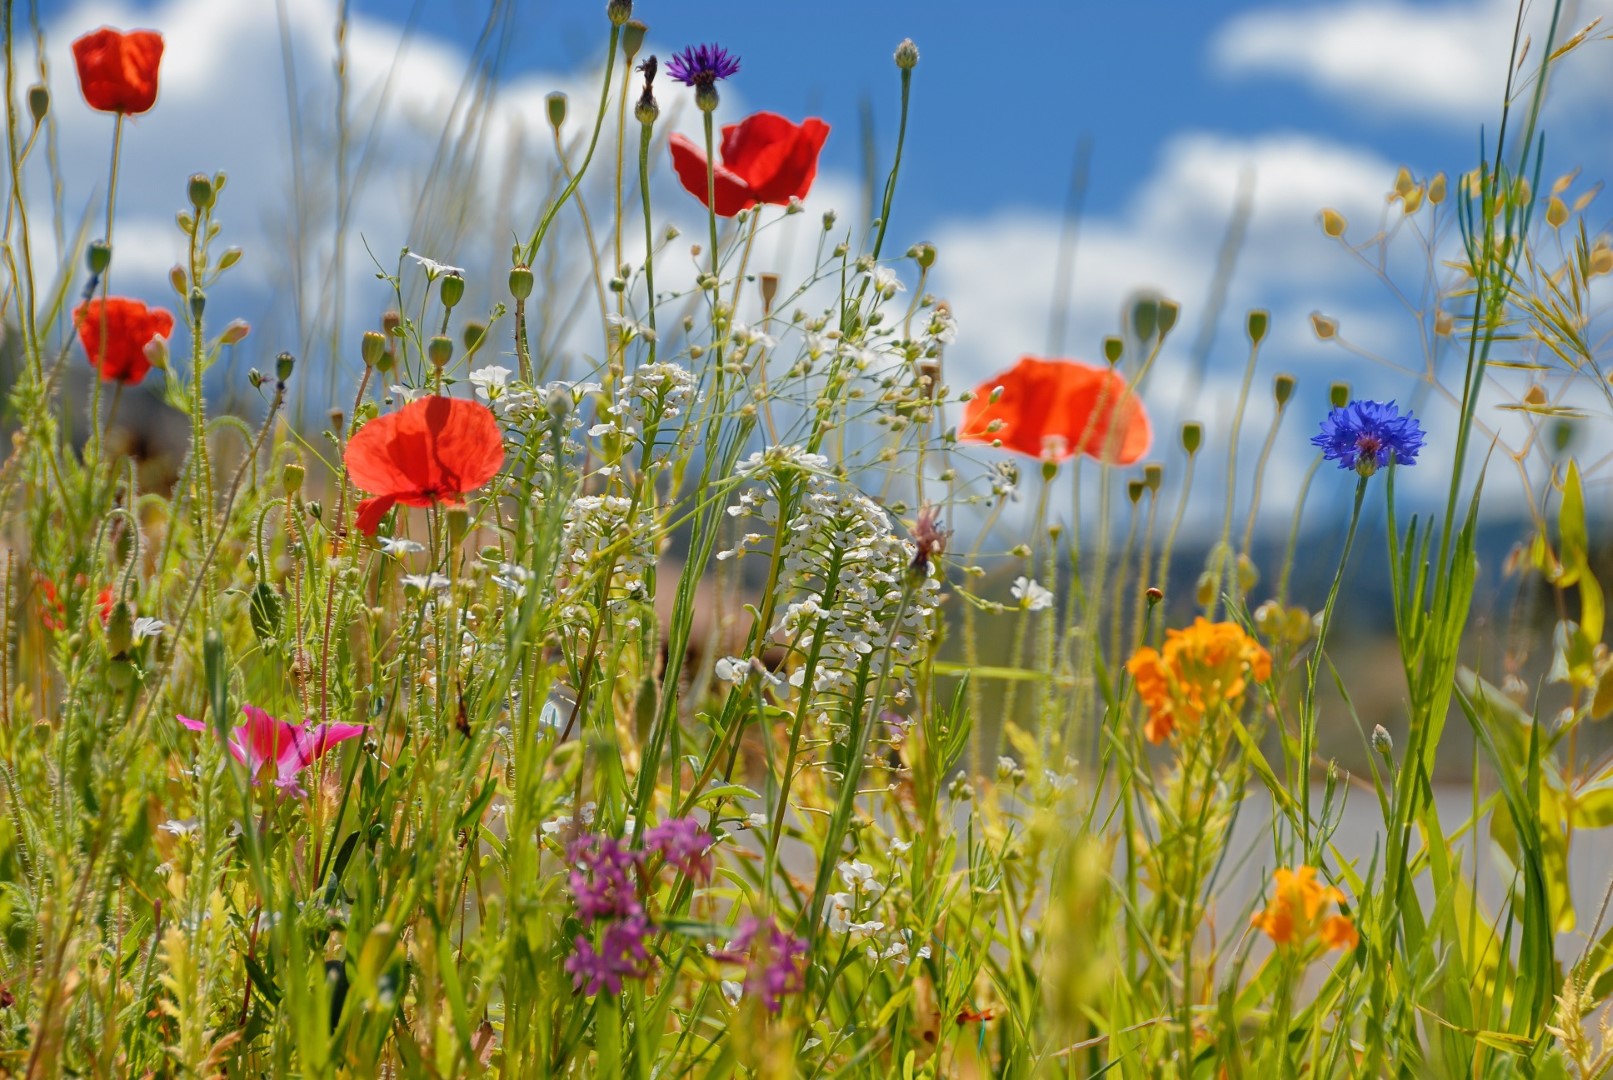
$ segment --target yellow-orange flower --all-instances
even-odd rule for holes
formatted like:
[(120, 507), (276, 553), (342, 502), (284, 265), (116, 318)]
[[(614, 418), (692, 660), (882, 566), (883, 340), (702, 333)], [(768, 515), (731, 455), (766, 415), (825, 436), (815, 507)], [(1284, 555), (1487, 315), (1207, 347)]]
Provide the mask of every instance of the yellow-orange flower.
[(1316, 869), (1302, 865), (1297, 871), (1282, 867), (1275, 871), (1272, 894), (1265, 910), (1254, 915), (1250, 925), (1264, 932), (1279, 946), (1303, 945), (1315, 937), (1329, 948), (1353, 949), (1360, 939), (1353, 922), (1346, 916), (1336, 913), (1322, 917), (1323, 910), (1330, 904), (1342, 904), (1345, 898), (1339, 890), (1316, 880)]
[(1190, 730), (1223, 705), (1234, 710), (1240, 706), (1250, 678), (1259, 683), (1271, 678), (1271, 655), (1234, 622), (1212, 623), (1200, 616), (1188, 629), (1168, 630), (1162, 651), (1147, 646), (1136, 651), (1126, 666), (1149, 713), (1145, 733), (1150, 742), (1161, 743), (1179, 726)]

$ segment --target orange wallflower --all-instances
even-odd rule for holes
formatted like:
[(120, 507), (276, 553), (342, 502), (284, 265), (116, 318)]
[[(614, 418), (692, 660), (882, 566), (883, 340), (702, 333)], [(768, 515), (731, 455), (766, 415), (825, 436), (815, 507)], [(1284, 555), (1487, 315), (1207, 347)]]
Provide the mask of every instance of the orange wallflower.
[(1047, 360), (1026, 356), (1009, 370), (983, 382), (975, 390), (957, 430), (961, 440), (990, 443), (1000, 441), (1004, 447), (1038, 458), (1050, 455), (1059, 461), (1079, 453), (1121, 465), (1134, 464), (1146, 454), (1152, 441), (1151, 425), (1141, 401), (1122, 376), (1107, 366), (1094, 366), (1063, 359)]
[(1304, 945), (1312, 939), (1319, 939), (1329, 948), (1352, 949), (1359, 943), (1359, 935), (1351, 919), (1341, 913), (1322, 917), (1323, 910), (1330, 904), (1343, 904), (1345, 897), (1339, 890), (1316, 880), (1317, 870), (1308, 866), (1302, 866), (1296, 871), (1281, 867), (1275, 871), (1272, 895), (1264, 911), (1256, 913), (1251, 922), (1253, 927), (1264, 932), (1279, 946)]
[(1150, 742), (1158, 744), (1168, 739), (1179, 725), (1190, 730), (1223, 705), (1234, 710), (1240, 706), (1249, 679), (1265, 683), (1271, 676), (1271, 655), (1234, 622), (1212, 623), (1200, 616), (1190, 628), (1167, 631), (1163, 650), (1141, 647), (1126, 664), (1149, 714), (1144, 733)]

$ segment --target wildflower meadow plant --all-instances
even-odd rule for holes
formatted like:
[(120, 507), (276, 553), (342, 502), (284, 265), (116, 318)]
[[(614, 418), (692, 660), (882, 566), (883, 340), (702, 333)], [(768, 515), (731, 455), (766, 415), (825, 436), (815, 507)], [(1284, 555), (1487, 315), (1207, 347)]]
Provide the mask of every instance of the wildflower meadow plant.
[[(631, 0), (600, 4), (598, 98), (546, 97), (505, 190), (545, 193), (529, 221), (478, 174), (491, 90), (482, 52), (425, 177), (389, 175), (419, 212), (357, 226), (353, 104), (342, 93), (333, 152), (292, 154), (296, 273), (336, 282), (361, 251), (375, 291), (299, 298), (293, 326), (250, 326), (230, 313), (237, 249), (225, 173), (175, 173), (173, 300), (137, 294), (153, 237), (120, 225), (120, 163), (163, 159), (138, 117), (197, 69), (155, 30), (92, 29), (71, 45), (81, 102), (17, 50), (45, 33), (1, 4), (8, 90), (38, 79), (10, 109), (0, 342), (14, 349), (0, 485), (0, 1072), (31, 1076), (1600, 1076), (1609, 1073), (1613, 946), (1600, 899), (1573, 885), (1613, 823), (1613, 776), (1598, 723), (1613, 714), (1613, 667), (1605, 616), (1610, 245), (1578, 174), (1543, 184), (1542, 102), (1553, 66), (1597, 40), (1594, 26), (1515, 49), (1500, 126), (1471, 173), (1389, 176), (1381, 227), (1319, 209), (1320, 235), (1389, 286), (1428, 355), (1385, 362), (1417, 380), (1397, 406), (1263, 364), (1286, 347), (1263, 309), (1245, 314), (1242, 380), (1213, 404), (1172, 334), (1187, 315), (1214, 332), (1228, 282), (1209, 282), (1206, 313), (1144, 289), (1073, 358), (1039, 358), (1028, 341), (980, 341), (1003, 368), (965, 390), (955, 347), (980, 332), (941, 295), (947, 247), (908, 237), (896, 196), (925, 71), (911, 39), (894, 50), (895, 138), (855, 207), (820, 207), (819, 156), (850, 120), (759, 112), (731, 118), (718, 87), (750, 72), (724, 44), (664, 47)], [(112, 152), (90, 214), (51, 200), (61, 114), (83, 109)], [(151, 410), (183, 451), (165, 476), (128, 425)], [(1309, 330), (1357, 373), (1373, 356), (1320, 311)], [(1503, 472), (1521, 494), (1517, 516), (1485, 488)], [(345, 80), (350, 24), (341, 4), (334, 71)]]

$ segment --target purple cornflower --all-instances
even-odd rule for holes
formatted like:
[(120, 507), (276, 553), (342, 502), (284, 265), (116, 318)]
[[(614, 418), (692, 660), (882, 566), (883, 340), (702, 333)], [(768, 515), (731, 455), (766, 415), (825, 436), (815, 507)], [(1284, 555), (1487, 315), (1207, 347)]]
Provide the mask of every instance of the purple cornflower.
[(594, 835), (580, 838), (568, 846), (567, 857), (573, 866), (568, 879), (579, 917), (586, 923), (601, 919), (637, 916), (643, 912), (633, 875), (642, 853), (627, 848), (622, 842), (606, 836)]
[(578, 935), (574, 940), (575, 949), (565, 962), (565, 970), (573, 976), (574, 988), (589, 995), (597, 994), (603, 989), (612, 995), (621, 993), (623, 977), (642, 978), (647, 974), (648, 954), (644, 943), (651, 930), (648, 920), (640, 913), (607, 925), (597, 950), (585, 935)]
[(1393, 401), (1386, 403), (1368, 400), (1356, 400), (1332, 410), (1311, 442), (1324, 450), (1324, 459), (1337, 461), (1341, 469), (1353, 469), (1366, 478), (1393, 460), (1400, 465), (1413, 465), (1425, 441), (1421, 426), (1409, 412), (1402, 416)]
[(769, 1011), (779, 1012), (784, 995), (801, 992), (805, 985), (805, 958), (809, 950), (809, 943), (778, 926), (771, 916), (761, 920), (754, 916), (748, 916), (738, 924), (736, 936), (728, 951), (737, 959), (739, 954), (749, 953), (745, 989), (759, 995)]
[(711, 86), (716, 82), (736, 74), (740, 68), (739, 58), (728, 55), (726, 50), (715, 44), (705, 44), (696, 46), (689, 46), (674, 55), (666, 67), (668, 77), (691, 87)]
[(660, 852), (670, 864), (687, 877), (704, 881), (710, 878), (713, 866), (710, 850), (714, 842), (713, 837), (699, 826), (695, 817), (671, 818), (645, 832), (645, 846)]

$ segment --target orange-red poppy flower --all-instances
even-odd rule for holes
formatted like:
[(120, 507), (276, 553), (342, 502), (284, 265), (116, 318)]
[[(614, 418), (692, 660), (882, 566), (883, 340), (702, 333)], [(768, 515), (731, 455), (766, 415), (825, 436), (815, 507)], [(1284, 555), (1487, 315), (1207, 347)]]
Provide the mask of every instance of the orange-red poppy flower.
[(110, 297), (103, 301), (97, 297), (81, 304), (73, 311), (79, 337), (91, 364), (98, 367), (103, 380), (139, 384), (152, 366), (146, 350), (155, 338), (169, 338), (174, 326), (174, 316), (164, 309), (147, 307), (142, 301), (121, 297)]
[(349, 474), (357, 487), (375, 494), (358, 504), (357, 528), (372, 536), (385, 514), (396, 504), (423, 507), (434, 503), (461, 504), (464, 494), (483, 486), (499, 471), (504, 459), (503, 439), (492, 411), (478, 402), (433, 396), (410, 403), (397, 412), (381, 416), (365, 424), (349, 441), (344, 458)]
[[(818, 157), (831, 128), (819, 118), (808, 118), (798, 125), (777, 114), (760, 111), (736, 125), (724, 125), (720, 147), (721, 163), (714, 166), (715, 214), (728, 218), (759, 203), (786, 205), (793, 198), (805, 198), (815, 178)], [(669, 141), (674, 168), (683, 186), (705, 204), (707, 200), (707, 158), (702, 148), (688, 138), (674, 133)]]
[(161, 34), (148, 30), (136, 30), (125, 33), (109, 27), (103, 27), (74, 41), (72, 47), (82, 91), (89, 105), (99, 111), (139, 114), (150, 110), (155, 102), (158, 90), (158, 74), (164, 43)]
[(1152, 444), (1151, 424), (1140, 399), (1119, 374), (1107, 366), (1094, 366), (1063, 359), (1047, 360), (1025, 356), (1011, 369), (981, 383), (967, 406), (957, 434), (962, 440), (989, 443), (1000, 441), (1004, 447), (1035, 457), (1067, 458), (1079, 452), (1114, 464), (1129, 465), (1141, 459)]

